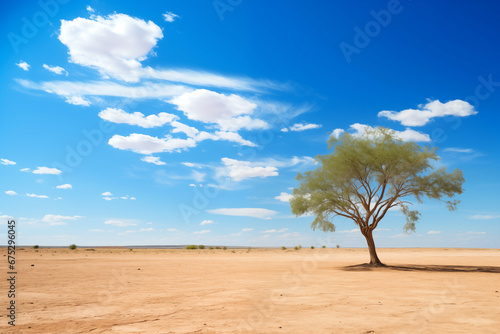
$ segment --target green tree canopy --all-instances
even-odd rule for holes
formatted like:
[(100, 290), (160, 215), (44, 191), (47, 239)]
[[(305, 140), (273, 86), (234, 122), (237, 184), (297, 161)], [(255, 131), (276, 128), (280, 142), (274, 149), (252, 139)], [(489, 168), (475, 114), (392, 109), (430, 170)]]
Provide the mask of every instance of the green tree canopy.
[(314, 229), (335, 232), (335, 225), (330, 221), (337, 216), (345, 217), (354, 221), (366, 239), (370, 253), (370, 264), (382, 265), (377, 256), (372, 233), (390, 208), (399, 208), (406, 217), (404, 229), (407, 233), (415, 231), (415, 224), (421, 215), (417, 210), (409, 210), (410, 200), (421, 203), (424, 198), (434, 199), (444, 202), (450, 210), (455, 210), (459, 200), (451, 200), (455, 195), (463, 192), (463, 173), (458, 168), (449, 174), (444, 166), (435, 170), (432, 164), (439, 159), (435, 148), (422, 147), (413, 142), (403, 142), (392, 129), (376, 128), (356, 137), (346, 132), (338, 139), (332, 136), (328, 141), (328, 149), (335, 148), (331, 154), (317, 156), (318, 167), (314, 170), (298, 174), (296, 178), (299, 182), (299, 187), (293, 190), (293, 196), (290, 202), (292, 213), (297, 216), (308, 213), (316, 216), (311, 226)]

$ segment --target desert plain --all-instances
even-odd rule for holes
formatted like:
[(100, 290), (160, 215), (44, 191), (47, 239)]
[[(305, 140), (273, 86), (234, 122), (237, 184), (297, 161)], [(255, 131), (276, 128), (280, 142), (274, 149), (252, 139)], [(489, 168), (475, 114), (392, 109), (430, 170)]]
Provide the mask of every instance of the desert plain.
[[(323, 248), (317, 249), (217, 249), (211, 250), (103, 248), (85, 249), (25, 248), (17, 252), (16, 327), (6, 325), (7, 282), (2, 280), (0, 333), (496, 333), (500, 332), (500, 249), (378, 249), (379, 257), (388, 267), (370, 268), (360, 265), (368, 261), (368, 251), (364, 249)], [(1, 271), (7, 272), (7, 261), (3, 260)]]

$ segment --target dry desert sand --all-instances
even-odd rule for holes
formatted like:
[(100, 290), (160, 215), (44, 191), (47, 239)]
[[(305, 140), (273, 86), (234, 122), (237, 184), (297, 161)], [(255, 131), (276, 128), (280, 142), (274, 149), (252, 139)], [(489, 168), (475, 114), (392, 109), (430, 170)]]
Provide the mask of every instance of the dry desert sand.
[[(379, 258), (391, 267), (370, 269), (358, 265), (368, 260), (367, 249), (317, 249), (285, 250), (269, 249), (207, 250), (123, 249), (98, 248), (94, 250), (44, 249), (25, 249), (17, 252), (17, 327), (8, 326), (4, 310), (1, 317), (0, 333), (321, 333), (500, 333), (500, 250), (476, 249), (379, 249)], [(2, 306), (7, 304), (5, 280), (2, 292)], [(1, 271), (7, 272), (5, 262)]]

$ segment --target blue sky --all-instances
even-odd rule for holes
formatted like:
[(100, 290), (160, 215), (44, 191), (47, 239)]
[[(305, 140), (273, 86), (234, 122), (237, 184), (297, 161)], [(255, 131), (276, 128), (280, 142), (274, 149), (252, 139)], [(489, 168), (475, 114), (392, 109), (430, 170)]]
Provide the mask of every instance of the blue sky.
[(196, 244), (270, 246), (316, 245), (364, 247), (366, 242), (351, 221), (336, 219), (337, 232), (330, 234), (310, 230), (311, 217), (293, 218), (288, 201), (297, 173), (315, 168), (313, 157), (328, 153), (326, 140), (345, 131), (362, 134), (368, 127), (383, 126), (396, 130), (402, 139), (439, 147), (440, 165), (463, 170), (466, 181), (458, 212), (449, 212), (442, 203), (430, 201), (415, 206), (423, 213), (415, 234), (403, 235), (404, 216), (393, 211), (379, 224), (375, 241), (379, 247), (499, 247), (500, 234), (498, 129), (500, 93), (499, 5), (448, 1), (376, 1), (354, 4), (350, 1), (273, 3), (258, 1), (143, 2), (49, 0), (2, 4), (1, 104), (0, 123), (0, 217), (17, 217), (20, 244), (59, 245), (129, 245)]

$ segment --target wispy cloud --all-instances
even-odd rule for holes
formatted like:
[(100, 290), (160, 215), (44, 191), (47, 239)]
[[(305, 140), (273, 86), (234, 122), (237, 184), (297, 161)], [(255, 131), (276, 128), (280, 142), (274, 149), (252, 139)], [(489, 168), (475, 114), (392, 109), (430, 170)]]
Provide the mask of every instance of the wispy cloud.
[(222, 208), (218, 209), (207, 210), (207, 212), (215, 214), (233, 216), (243, 216), (264, 219), (269, 218), (273, 216), (278, 213), (276, 211), (262, 208)]

